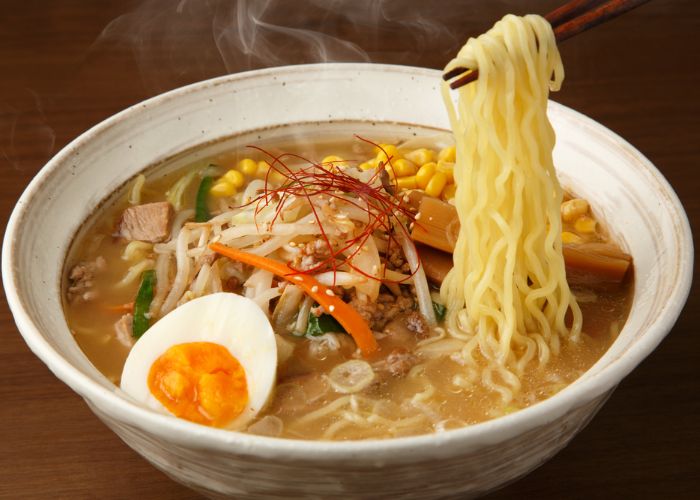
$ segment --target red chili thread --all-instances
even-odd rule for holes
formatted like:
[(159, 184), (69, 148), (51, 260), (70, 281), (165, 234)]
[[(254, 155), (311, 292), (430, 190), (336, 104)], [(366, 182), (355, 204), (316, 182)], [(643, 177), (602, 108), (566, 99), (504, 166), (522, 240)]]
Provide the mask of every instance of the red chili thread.
[[(270, 168), (266, 174), (262, 194), (237, 208), (241, 208), (255, 204), (254, 219), (257, 228), (257, 215), (272, 203), (276, 203), (275, 213), (269, 224), (270, 229), (281, 215), (285, 202), (292, 196), (306, 198), (329, 254), (327, 258), (309, 269), (296, 269), (289, 263), (290, 267), (298, 274), (309, 274), (329, 268), (333, 270), (335, 286), (335, 276), (339, 267), (344, 265), (370, 279), (395, 283), (403, 283), (414, 275), (415, 271), (402, 280), (389, 280), (385, 279), (386, 265), (382, 266), (382, 279), (370, 275), (353, 265), (352, 261), (358, 254), (375, 231), (382, 230), (388, 235), (386, 256), (387, 260), (393, 243), (401, 247), (393, 233), (396, 227), (409, 237), (409, 232), (399, 218), (400, 214), (415, 224), (415, 216), (408, 208), (401, 204), (399, 197), (386, 191), (383, 187), (370, 186), (387, 166), (393, 170), (392, 157), (379, 145), (356, 134), (356, 138), (376, 147), (385, 154), (387, 161), (379, 164), (369, 182), (365, 183), (339, 169), (334, 169), (334, 162), (316, 163), (296, 154), (290, 153), (282, 153), (277, 156), (257, 146), (247, 146), (267, 156)], [(359, 234), (348, 239), (335, 250), (313, 203), (311, 198), (324, 195), (354, 206), (367, 213), (368, 222)], [(286, 178), (280, 187), (272, 188), (270, 182), (270, 175), (273, 170)], [(297, 159), (307, 164), (295, 170), (289, 167), (285, 162), (286, 157)], [(364, 205), (349, 198), (344, 194), (350, 194), (363, 201)], [(357, 246), (349, 255), (343, 256), (344, 252), (350, 250), (353, 246)], [(354, 160), (345, 160), (350, 164)], [(329, 163), (332, 168), (325, 168)]]

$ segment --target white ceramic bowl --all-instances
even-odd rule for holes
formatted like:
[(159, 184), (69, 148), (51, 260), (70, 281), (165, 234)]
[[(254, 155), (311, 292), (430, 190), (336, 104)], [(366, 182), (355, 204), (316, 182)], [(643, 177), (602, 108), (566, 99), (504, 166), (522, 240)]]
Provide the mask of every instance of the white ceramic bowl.
[(241, 498), (268, 498), (272, 496), (426, 498), (483, 493), (528, 472), (556, 453), (588, 422), (615, 387), (669, 332), (686, 300), (692, 276), (692, 239), (685, 212), (669, 184), (647, 159), (617, 135), (576, 112), (552, 102), (549, 111), (558, 139), (554, 157), (564, 185), (588, 198), (635, 260), (636, 285), (630, 318), (613, 346), (591, 370), (559, 394), (537, 405), (502, 418), (445, 433), (380, 441), (348, 442), (313, 442), (275, 439), (217, 430), (162, 415), (135, 405), (93, 367), (77, 345), (67, 327), (61, 307), (60, 284), (62, 266), (73, 235), (104, 198), (145, 167), (202, 143), (246, 132), (273, 137), (280, 124), (302, 124), (323, 131), (329, 121), (350, 131), (359, 119), (368, 128), (386, 121), (445, 128), (449, 127), (439, 92), (440, 72), (418, 68), (359, 64), (335, 64), (286, 67), (227, 76), (179, 89), (138, 104), (94, 127), (67, 146), (42, 169), (21, 197), (10, 219), (3, 245), (2, 272), (7, 298), (18, 326), (28, 345), (59, 378), (84, 397), (95, 413), (129, 445), (172, 478), (210, 495), (234, 495)]

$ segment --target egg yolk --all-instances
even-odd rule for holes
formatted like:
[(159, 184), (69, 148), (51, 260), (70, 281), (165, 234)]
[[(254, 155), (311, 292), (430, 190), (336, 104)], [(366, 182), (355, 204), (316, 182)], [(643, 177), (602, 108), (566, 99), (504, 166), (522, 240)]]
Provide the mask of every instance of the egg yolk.
[(248, 401), (247, 383), (244, 369), (225, 347), (211, 342), (193, 342), (173, 345), (152, 364), (148, 378), (148, 387), (152, 394), (174, 415), (197, 423), (217, 427), (226, 426), (244, 410)]

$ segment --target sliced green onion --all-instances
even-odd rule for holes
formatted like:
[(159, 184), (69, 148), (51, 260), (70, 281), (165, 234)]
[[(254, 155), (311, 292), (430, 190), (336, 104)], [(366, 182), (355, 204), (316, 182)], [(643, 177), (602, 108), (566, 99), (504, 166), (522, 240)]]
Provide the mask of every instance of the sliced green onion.
[(331, 332), (339, 332), (344, 333), (345, 331), (338, 321), (332, 316), (326, 313), (317, 316), (310, 312), (306, 332), (307, 335), (316, 336)]
[(206, 222), (211, 218), (208, 206), (208, 200), (209, 194), (213, 181), (213, 177), (209, 176), (203, 177), (197, 192), (195, 206), (195, 222)]
[(446, 314), (446, 307), (442, 304), (433, 301), (433, 309), (437, 320), (441, 322), (442, 321), (444, 321)]
[(150, 325), (150, 321), (148, 315), (151, 303), (153, 299), (156, 279), (156, 274), (155, 270), (149, 270), (142, 273), (142, 280), (134, 302), (134, 308), (132, 330), (133, 337), (137, 339), (141, 337), (148, 329)]

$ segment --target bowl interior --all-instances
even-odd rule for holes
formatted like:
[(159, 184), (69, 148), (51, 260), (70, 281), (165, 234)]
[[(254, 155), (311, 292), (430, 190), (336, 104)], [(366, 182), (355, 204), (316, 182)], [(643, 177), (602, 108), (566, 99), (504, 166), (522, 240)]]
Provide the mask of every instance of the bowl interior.
[[(17, 323), (28, 344), (64, 382), (96, 405), (133, 417), (138, 410), (83, 356), (66, 325), (61, 307), (60, 282), (63, 262), (73, 237), (89, 215), (116, 189), (140, 171), (195, 146), (242, 134), (254, 139), (312, 130), (371, 135), (373, 130), (386, 131), (388, 126), (415, 127), (417, 134), (429, 129), (447, 129), (448, 122), (439, 91), (440, 72), (408, 67), (356, 64), (334, 64), (280, 68), (228, 76), (170, 92), (135, 106), (93, 128), (61, 151), (38, 175), (21, 198), (10, 221), (3, 246), (3, 281)], [(546, 402), (504, 418), (515, 432), (533, 416), (553, 418), (572, 408), (589, 402), (614, 387), (668, 332), (685, 302), (692, 274), (692, 240), (685, 212), (672, 189), (650, 162), (622, 139), (595, 122), (563, 106), (551, 102), (549, 114), (557, 135), (555, 161), (563, 186), (590, 200), (596, 213), (605, 221), (614, 236), (634, 257), (636, 286), (629, 319), (616, 342), (598, 363), (577, 382)], [(501, 425), (489, 423), (446, 433), (460, 439)], [(338, 443), (336, 448), (370, 448), (372, 444)], [(207, 429), (200, 433), (213, 439), (223, 431)], [(227, 437), (254, 443), (263, 437)], [(402, 438), (419, 444), (423, 437)], [(393, 446), (385, 442), (382, 449)]]

